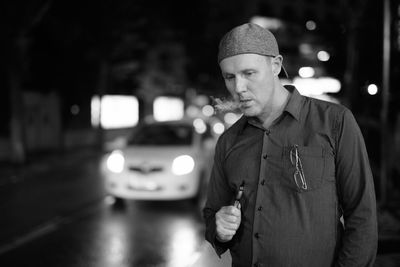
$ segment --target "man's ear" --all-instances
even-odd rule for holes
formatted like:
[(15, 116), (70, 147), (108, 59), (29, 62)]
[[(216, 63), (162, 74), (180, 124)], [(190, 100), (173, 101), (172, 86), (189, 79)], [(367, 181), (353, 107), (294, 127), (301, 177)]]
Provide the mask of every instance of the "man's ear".
[(274, 76), (278, 76), (281, 71), (283, 58), (281, 55), (279, 55), (277, 56), (272, 58), (271, 62), (272, 68), (272, 69)]

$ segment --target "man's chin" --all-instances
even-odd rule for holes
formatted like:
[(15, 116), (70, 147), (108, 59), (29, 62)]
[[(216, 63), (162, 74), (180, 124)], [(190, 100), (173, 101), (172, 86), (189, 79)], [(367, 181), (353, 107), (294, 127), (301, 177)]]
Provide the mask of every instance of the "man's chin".
[(256, 113), (253, 109), (249, 108), (241, 108), (241, 112), (245, 115), (243, 116), (249, 117), (253, 117), (257, 115)]

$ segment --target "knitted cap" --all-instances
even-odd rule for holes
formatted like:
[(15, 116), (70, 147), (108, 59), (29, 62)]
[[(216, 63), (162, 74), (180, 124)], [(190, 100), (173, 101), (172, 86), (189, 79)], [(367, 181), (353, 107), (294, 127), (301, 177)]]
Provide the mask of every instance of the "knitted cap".
[(219, 44), (218, 63), (225, 58), (240, 54), (250, 53), (268, 56), (275, 56), (279, 55), (279, 51), (277, 42), (273, 34), (268, 30), (256, 24), (251, 23), (247, 23), (236, 27), (224, 35)]
[[(248, 53), (274, 57), (279, 55), (279, 50), (277, 42), (273, 34), (268, 30), (256, 24), (250, 23), (245, 24), (241, 25), (234, 28), (223, 36), (219, 44), (218, 59), (219, 64), (223, 59), (240, 54), (244, 54)], [(283, 69), (287, 77), (288, 77), (286, 70), (282, 67)]]

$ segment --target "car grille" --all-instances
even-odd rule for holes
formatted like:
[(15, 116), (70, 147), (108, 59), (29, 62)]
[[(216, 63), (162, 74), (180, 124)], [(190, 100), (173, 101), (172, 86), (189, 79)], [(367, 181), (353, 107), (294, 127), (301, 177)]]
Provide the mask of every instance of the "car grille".
[(156, 172), (160, 172), (164, 169), (162, 167), (154, 166), (153, 167), (147, 166), (129, 166), (129, 168), (128, 169), (133, 172), (138, 172), (143, 174), (147, 174)]

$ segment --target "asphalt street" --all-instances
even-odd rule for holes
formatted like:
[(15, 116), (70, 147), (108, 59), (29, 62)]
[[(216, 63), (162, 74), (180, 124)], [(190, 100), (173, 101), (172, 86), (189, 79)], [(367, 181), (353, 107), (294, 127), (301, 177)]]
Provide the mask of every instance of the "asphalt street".
[[(125, 266), (216, 267), (230, 266), (230, 253), (225, 253), (221, 259), (217, 257), (212, 248), (204, 239), (204, 224), (189, 201), (128, 201), (125, 206), (115, 206), (112, 199), (105, 194), (103, 187), (103, 179), (99, 164), (103, 153), (92, 149), (86, 149), (56, 154), (47, 154), (38, 156), (23, 166), (14, 166), (4, 163), (0, 164), (0, 245), (0, 266)], [(400, 214), (394, 203), (392, 208), (379, 210), (379, 252), (375, 266), (400, 266)]]

